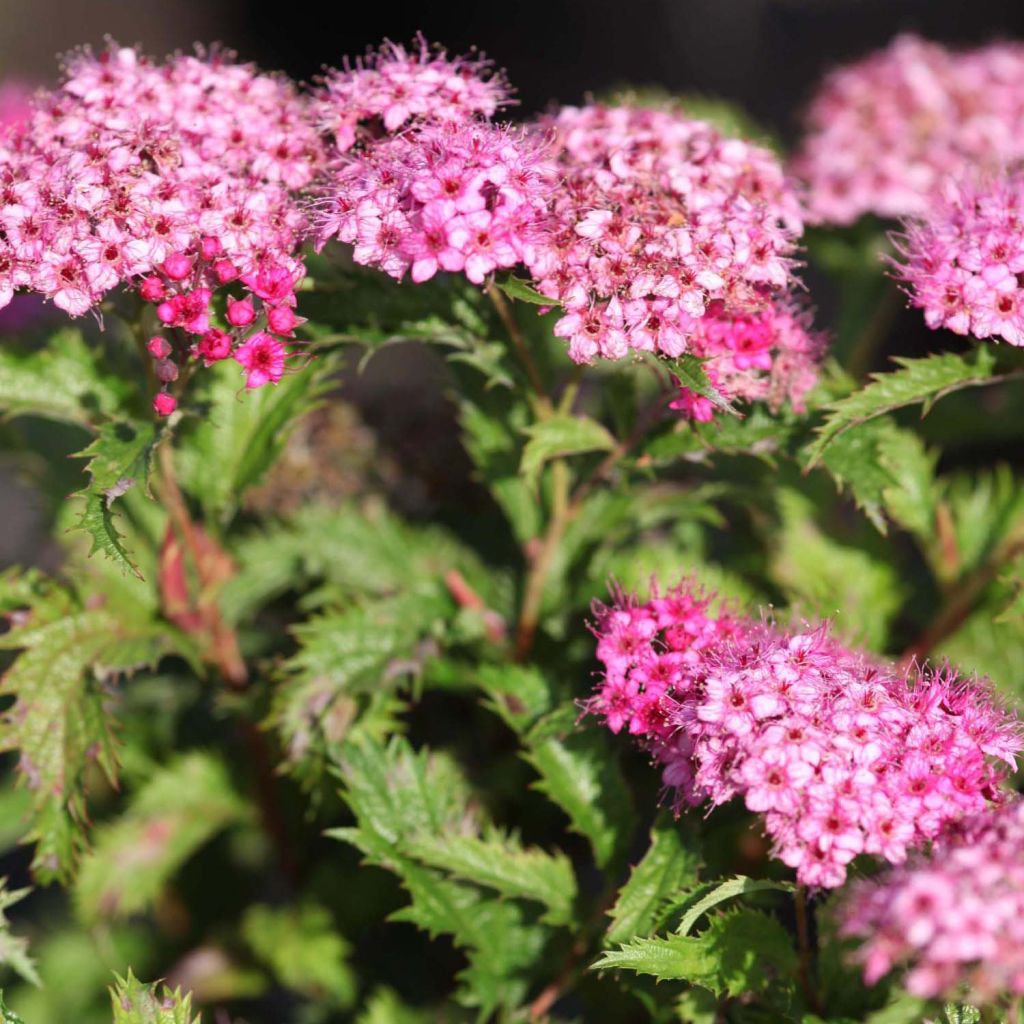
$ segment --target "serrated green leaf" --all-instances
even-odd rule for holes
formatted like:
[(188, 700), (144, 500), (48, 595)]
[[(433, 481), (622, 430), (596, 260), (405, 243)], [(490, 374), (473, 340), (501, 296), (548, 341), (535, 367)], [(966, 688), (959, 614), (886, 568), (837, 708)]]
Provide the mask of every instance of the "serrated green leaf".
[(115, 984), (111, 989), (114, 1024), (200, 1024), (200, 1017), (191, 1018), (191, 994), (182, 995), (180, 989), (171, 990), (164, 986), (158, 988), (158, 984), (145, 984), (139, 981), (129, 969), (126, 979), (115, 975)]
[(620, 891), (610, 912), (611, 922), (604, 939), (606, 945), (621, 943), (635, 936), (647, 936), (663, 923), (662, 911), (666, 902), (678, 892), (696, 881), (700, 858), (694, 834), (664, 811), (652, 827), (650, 845), (643, 858), (633, 867), (630, 877)]
[(28, 353), (19, 352), (5, 344), (0, 350), (0, 414), (10, 417), (27, 414), (34, 414), (61, 421), (86, 426), (93, 426), (122, 412), (137, 389), (131, 382), (107, 371), (104, 366), (102, 352), (86, 345), (79, 330), (68, 328), (55, 333), (40, 350)]
[(703, 361), (691, 353), (685, 353), (669, 362), (672, 369), (678, 379), (686, 388), (700, 396), (705, 398), (722, 411), (735, 414), (735, 410), (725, 397), (712, 385), (704, 369)]
[(297, 908), (276, 908), (258, 904), (247, 911), (242, 924), (242, 937), (261, 961), (269, 966), (282, 985), (320, 1003), (327, 1002), (345, 1009), (353, 1004), (357, 988), (357, 978), (346, 961), (350, 947), (337, 932), (326, 908), (308, 905)]
[(4, 1001), (2, 990), (0, 993), (0, 1024), (25, 1024), (22, 1018), (7, 1007)]
[(696, 937), (674, 935), (655, 938), (637, 938), (614, 951), (606, 951), (593, 966), (594, 970), (623, 969), (652, 976), (659, 980), (680, 980), (705, 988), (718, 995), (737, 996), (764, 991), (777, 983), (791, 983), (796, 969), (797, 959), (787, 932), (775, 919), (754, 911), (744, 910), (712, 918), (706, 930)]
[(78, 912), (89, 923), (101, 918), (130, 916), (151, 906), (169, 880), (197, 849), (225, 827), (248, 816), (247, 804), (235, 793), (223, 764), (212, 755), (198, 752), (182, 755), (155, 773), (132, 798), (126, 811), (117, 819), (96, 829), (94, 847), (82, 860), (74, 891)]
[(594, 420), (583, 416), (556, 415), (531, 425), (526, 431), (529, 438), (522, 452), (521, 473), (530, 488), (535, 488), (542, 466), (550, 459), (598, 451), (609, 451), (615, 447), (615, 440), (605, 427)]
[(559, 300), (541, 294), (525, 281), (509, 273), (504, 279), (497, 279), (495, 283), (506, 294), (513, 299), (536, 305), (547, 306), (560, 306)]
[(370, 995), (356, 1020), (356, 1024), (435, 1024), (436, 1019), (432, 1014), (409, 1007), (391, 990), (386, 988), (379, 988)]
[(432, 936), (446, 934), (466, 953), (470, 965), (462, 974), (461, 1001), (488, 1014), (499, 1006), (515, 1006), (524, 997), (526, 982), (521, 973), (533, 963), (547, 937), (547, 929), (528, 924), (516, 902), (485, 897), (476, 886), (448, 879), (443, 873), (416, 860), (411, 851), (415, 841), (424, 837), (478, 836), (482, 824), (468, 785), (453, 761), (444, 754), (423, 751), (415, 753), (406, 741), (394, 737), (386, 748), (364, 738), (345, 747), (341, 764), (343, 795), (356, 817), (358, 827), (328, 833), (358, 847), (370, 861), (396, 873), (410, 896), (411, 904), (392, 915), (392, 919), (411, 922)]
[(544, 730), (545, 720), (540, 720), (538, 732), (525, 736), (523, 757), (538, 773), (539, 779), (533, 786), (551, 799), (568, 817), (571, 829), (589, 840), (598, 867), (605, 867), (621, 857), (633, 826), (632, 802), (615, 757), (604, 736), (595, 730), (577, 730), (562, 717), (556, 734)]
[(92, 539), (91, 554), (101, 551), (125, 572), (143, 578), (124, 545), (115, 520), (114, 504), (129, 488), (140, 485), (148, 487), (149, 457), (158, 438), (153, 424), (140, 421), (115, 421), (102, 424), (94, 441), (76, 457), (88, 459), (86, 470), (91, 479), (88, 487), (78, 494), (86, 504), (76, 526), (89, 534)]
[[(28, 952), (28, 939), (15, 935), (11, 929), (11, 925), (6, 916), (6, 910), (29, 895), (30, 889), (8, 890), (6, 878), (0, 878), (0, 966), (11, 969), (27, 982), (37, 986), (42, 984), (34, 961)], [(3, 1011), (2, 996), (0, 997), (0, 1011)]]
[(19, 777), (32, 796), (33, 822), (27, 839), (36, 841), (33, 869), (40, 880), (68, 880), (85, 842), (85, 792), (89, 767), (96, 764), (112, 782), (116, 776), (117, 761), (106, 697), (100, 679), (134, 669), (139, 638), (152, 638), (156, 647), (146, 647), (154, 657), (174, 647), (162, 624), (149, 618), (144, 608), (136, 615), (103, 609), (82, 610), (70, 594), (36, 574), (29, 574), (17, 584), (7, 584), (14, 576), (0, 577), (0, 607), (9, 610), (28, 605), (0, 638), (0, 649), (21, 651), (1, 680), (0, 693), (15, 696), (15, 702), (0, 715), (0, 749), (19, 751)]
[(237, 363), (227, 359), (202, 371), (192, 401), (201, 408), (199, 417), (184, 421), (178, 431), (176, 461), (181, 484), (200, 501), (209, 518), (223, 522), (231, 520), (245, 491), (257, 482), (280, 454), (296, 421), (319, 405), (339, 365), (336, 356), (320, 356), (315, 363), (288, 374), (277, 384), (246, 393)]
[(792, 892), (794, 888), (792, 883), (767, 879), (754, 879), (744, 876), (736, 876), (723, 882), (710, 882), (701, 887), (686, 904), (684, 912), (676, 930), (679, 935), (688, 935), (700, 919), (710, 910), (727, 900), (750, 893), (768, 891), (777, 891)]
[(876, 417), (905, 406), (925, 403), (925, 414), (933, 404), (944, 396), (960, 389), (988, 384), (995, 380), (996, 362), (994, 347), (981, 345), (965, 356), (952, 353), (936, 353), (920, 359), (896, 358), (897, 370), (872, 375), (871, 382), (860, 390), (827, 406), (825, 423), (818, 431), (818, 438), (807, 449), (807, 462), (813, 466), (822, 456), (832, 441), (845, 431)]
[(543, 920), (554, 925), (567, 924), (573, 919), (573, 907), (576, 896), (576, 880), (570, 863), (564, 854), (546, 852), (537, 848), (523, 847), (518, 837), (489, 828), (481, 835), (419, 835), (404, 844), (405, 851), (423, 863), (456, 877), (496, 891), (506, 896), (538, 902), (548, 908)]

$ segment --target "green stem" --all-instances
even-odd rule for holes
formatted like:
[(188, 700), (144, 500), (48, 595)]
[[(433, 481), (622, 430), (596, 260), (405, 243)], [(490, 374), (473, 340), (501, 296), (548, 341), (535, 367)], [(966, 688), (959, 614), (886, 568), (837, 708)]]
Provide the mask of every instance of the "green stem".
[(814, 981), (813, 953), (810, 939), (809, 916), (806, 891), (804, 886), (798, 885), (794, 894), (795, 912), (799, 951), (799, 974), (801, 986), (808, 1004), (813, 1013), (820, 1016), (822, 1012), (819, 996)]
[(536, 394), (542, 418), (547, 418), (552, 414), (553, 408), (542, 376), (529, 350), (510, 305), (497, 285), (491, 279), (485, 290), (505, 328), (520, 361), (523, 365), (532, 388)]

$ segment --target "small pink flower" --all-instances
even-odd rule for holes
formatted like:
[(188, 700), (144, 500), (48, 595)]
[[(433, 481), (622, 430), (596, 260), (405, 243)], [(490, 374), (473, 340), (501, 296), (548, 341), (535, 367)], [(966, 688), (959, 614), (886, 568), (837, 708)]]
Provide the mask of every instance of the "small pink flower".
[(251, 337), (234, 351), (234, 359), (246, 370), (246, 387), (251, 390), (261, 387), (269, 382), (277, 383), (283, 374), (287, 352), (285, 346), (282, 342), (263, 332), (259, 332)]
[(238, 327), (245, 327), (253, 323), (256, 318), (256, 313), (252, 299), (249, 295), (239, 301), (229, 296), (227, 300), (226, 319), (231, 326)]
[(153, 407), (155, 411), (159, 416), (164, 417), (170, 416), (177, 407), (177, 401), (175, 397), (168, 392), (162, 391), (156, 394), (153, 399)]
[(170, 343), (164, 338), (159, 336), (155, 336), (149, 340), (146, 347), (149, 353), (156, 359), (166, 359), (170, 354), (172, 350)]

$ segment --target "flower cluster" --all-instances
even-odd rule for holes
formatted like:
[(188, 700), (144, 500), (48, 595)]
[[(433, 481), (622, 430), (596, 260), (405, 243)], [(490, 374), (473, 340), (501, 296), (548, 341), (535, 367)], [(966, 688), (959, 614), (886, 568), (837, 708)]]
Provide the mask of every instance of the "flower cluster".
[(1024, 175), (1019, 173), (991, 179), (984, 183), (969, 180), (947, 183), (923, 220), (908, 222), (905, 234), (898, 242), (904, 259), (898, 270), (908, 285), (912, 303), (923, 310), (927, 325), (981, 338), (997, 337), (1017, 346), (1024, 345), (1024, 263)]
[[(766, 401), (774, 411), (787, 402), (802, 412), (804, 396), (816, 384), (818, 363), (824, 346), (821, 335), (812, 329), (810, 314), (792, 302), (773, 302), (758, 312), (727, 316), (721, 302), (715, 301), (698, 321), (688, 350), (705, 361), (703, 367), (710, 383), (728, 400)], [(679, 396), (669, 405), (686, 417), (701, 422), (709, 422), (714, 416), (714, 406), (709, 399), (680, 386)]]
[(480, 285), (491, 271), (522, 263), (538, 235), (550, 186), (543, 146), (521, 132), (479, 120), (426, 125), (381, 140), (339, 163), (315, 214), (318, 241), (322, 246), (331, 236), (353, 245), (355, 262), (377, 267), (399, 280), (410, 270), (413, 281), (423, 282), (441, 270), (464, 273), (473, 282)]
[(795, 869), (800, 883), (829, 888), (843, 884), (849, 862), (862, 852), (900, 863), (910, 849), (938, 836), (948, 825), (987, 807), (1003, 775), (989, 757), (1011, 764), (1022, 743), (1017, 723), (993, 702), (986, 689), (943, 670), (912, 676), (847, 649), (830, 636), (826, 626), (792, 633), (727, 614), (711, 617), (707, 600), (683, 586), (641, 604), (620, 598), (612, 608), (598, 608), (597, 653), (605, 672), (587, 710), (602, 716), (615, 733), (626, 727), (662, 763), (664, 784), (677, 791), (679, 805), (720, 804), (741, 795), (749, 810), (761, 813), (776, 856)]
[(960, 993), (967, 985), (972, 1001), (991, 1002), (1003, 994), (1024, 995), (1024, 800), (1017, 799), (998, 809), (972, 817), (935, 843), (929, 857), (916, 858), (874, 880), (857, 883), (844, 902), (843, 933), (866, 938), (861, 952), (867, 982), (872, 985), (898, 963), (911, 963), (905, 986), (914, 994), (927, 999)]
[(316, 104), (317, 119), (322, 129), (331, 135), (339, 152), (345, 152), (361, 140), (371, 143), (381, 132), (393, 133), (413, 122), (460, 123), (491, 117), (509, 102), (509, 88), (501, 74), (495, 74), (490, 62), (476, 56), (451, 58), (440, 48), (430, 46), (419, 36), (412, 51), (390, 42), (357, 63), (327, 73)]
[[(293, 287), (303, 270), (296, 255), (305, 221), (292, 193), (309, 182), (323, 159), (320, 141), (307, 116), (306, 104), (290, 84), (217, 54), (176, 57), (159, 66), (131, 49), (112, 46), (97, 56), (83, 51), (70, 59), (65, 80), (56, 92), (38, 98), (29, 121), (0, 140), (0, 307), (19, 289), (37, 292), (74, 317), (96, 307), (110, 290), (126, 283), (156, 305), (160, 322), (180, 333), (158, 364), (157, 375), (166, 382), (178, 368), (169, 358), (173, 347), (183, 356), (192, 342), (207, 361), (245, 352), (246, 336), (264, 325), (286, 337), (295, 325)], [(213, 292), (232, 281), (245, 290), (241, 301), (266, 306), (263, 317), (229, 320), (227, 340), (210, 338)], [(159, 413), (173, 408), (173, 398), (167, 393), (156, 402)]]
[(884, 49), (830, 74), (808, 112), (808, 134), (791, 168), (808, 183), (808, 211), (817, 220), (846, 225), (869, 211), (887, 218), (925, 213), (936, 188), (948, 176), (959, 177), (978, 169), (997, 169), (1024, 156), (1024, 44), (997, 43), (961, 53), (905, 34)]
[(567, 107), (539, 126), (556, 140), (561, 185), (552, 196), (550, 225), (526, 262), (540, 292), (558, 301), (565, 310), (554, 331), (568, 340), (571, 358), (587, 363), (598, 357), (620, 359), (633, 350), (676, 356), (685, 352), (710, 304), (716, 301), (727, 315), (754, 313), (790, 285), (793, 246), (802, 228), (798, 203), (772, 153), (743, 140), (725, 138), (712, 126), (669, 110), (597, 106)]

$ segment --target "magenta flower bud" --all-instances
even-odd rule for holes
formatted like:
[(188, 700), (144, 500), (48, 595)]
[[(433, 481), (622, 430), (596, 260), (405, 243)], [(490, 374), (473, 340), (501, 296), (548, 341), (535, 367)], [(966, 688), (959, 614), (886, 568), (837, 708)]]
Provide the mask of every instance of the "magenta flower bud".
[(200, 252), (203, 259), (208, 261), (213, 260), (222, 252), (222, 246), (220, 241), (217, 237), (208, 236), (203, 238), (200, 244)]
[(163, 273), (170, 279), (174, 281), (180, 281), (187, 277), (191, 272), (193, 263), (192, 259), (183, 253), (173, 253), (164, 262), (162, 266)]
[(160, 302), (156, 310), (158, 319), (165, 324), (172, 324), (177, 318), (180, 304), (175, 300)]
[(268, 309), (267, 316), (270, 329), (275, 333), (283, 335), (290, 335), (297, 326), (305, 321), (301, 318), (297, 317), (290, 306), (276, 306)]
[(208, 364), (228, 358), (231, 353), (232, 342), (230, 334), (215, 328), (205, 332), (198, 345), (198, 353)]
[(143, 300), (147, 302), (156, 303), (160, 302), (166, 297), (166, 289), (162, 280), (154, 275), (143, 279), (139, 287), (139, 293)]
[(166, 417), (171, 415), (175, 410), (177, 406), (177, 400), (170, 394), (163, 391), (154, 396), (153, 403), (153, 408), (159, 416)]
[(226, 258), (220, 258), (215, 261), (213, 265), (213, 271), (219, 284), (225, 284), (236, 279), (239, 275), (238, 270), (232, 262)]
[(157, 379), (164, 383), (168, 383), (172, 382), (178, 378), (179, 373), (177, 365), (171, 360), (167, 359), (161, 359), (156, 363), (155, 372)]
[(233, 327), (244, 327), (252, 324), (256, 317), (255, 311), (251, 297), (247, 297), (241, 300), (227, 299), (227, 305), (226, 318)]
[(149, 341), (146, 347), (150, 354), (156, 359), (166, 359), (170, 354), (172, 350), (170, 343), (164, 338), (160, 336), (154, 336)]

